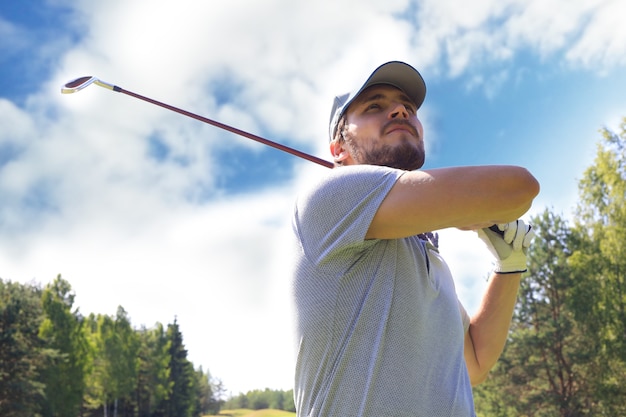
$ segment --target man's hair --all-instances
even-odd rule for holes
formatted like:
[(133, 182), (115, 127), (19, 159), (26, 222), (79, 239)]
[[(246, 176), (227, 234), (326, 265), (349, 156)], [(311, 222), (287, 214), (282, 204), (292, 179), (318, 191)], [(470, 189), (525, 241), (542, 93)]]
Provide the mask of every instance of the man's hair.
[[(334, 140), (338, 143), (344, 143), (345, 141), (345, 137), (344, 133), (347, 125), (347, 115), (344, 113), (340, 118), (337, 123), (337, 126), (333, 140)], [(335, 164), (339, 166), (343, 166), (343, 161), (336, 161)]]
[(347, 117), (345, 113), (344, 115), (342, 115), (337, 123), (337, 131), (336, 129), (334, 140), (340, 142), (345, 140), (344, 131), (346, 127), (347, 123)]

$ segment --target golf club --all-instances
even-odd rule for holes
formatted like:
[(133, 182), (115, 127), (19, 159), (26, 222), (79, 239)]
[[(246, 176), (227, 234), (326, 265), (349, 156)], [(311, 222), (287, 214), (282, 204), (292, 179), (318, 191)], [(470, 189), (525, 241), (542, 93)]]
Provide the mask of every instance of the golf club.
[(228, 131), (283, 151), (310, 161), (329, 168), (333, 168), (333, 163), (295, 149), (263, 138), (230, 126), (178, 108), (123, 89), (117, 86), (102, 81), (92, 76), (85, 76), (76, 79), (65, 84), (61, 90), (62, 94), (68, 94), (77, 92), (92, 84), (94, 84), (113, 91), (123, 93), (130, 96), (156, 105), (203, 122)]

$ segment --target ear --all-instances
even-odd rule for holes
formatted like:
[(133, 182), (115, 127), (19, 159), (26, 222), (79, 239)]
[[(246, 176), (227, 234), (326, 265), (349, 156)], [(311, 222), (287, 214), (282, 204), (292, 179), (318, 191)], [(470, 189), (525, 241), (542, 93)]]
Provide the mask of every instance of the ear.
[(345, 141), (332, 140), (330, 143), (330, 151), (333, 157), (335, 163), (342, 163), (351, 156), (345, 145)]

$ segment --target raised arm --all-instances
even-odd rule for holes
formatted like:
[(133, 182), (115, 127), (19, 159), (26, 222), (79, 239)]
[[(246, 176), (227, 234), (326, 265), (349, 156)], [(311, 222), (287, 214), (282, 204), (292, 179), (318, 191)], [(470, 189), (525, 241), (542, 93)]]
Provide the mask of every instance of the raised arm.
[(450, 227), (465, 228), (472, 228), (476, 226), (510, 222), (522, 216), (530, 207), (533, 199), (539, 192), (539, 185), (536, 179), (524, 168), (513, 166), (478, 166), (474, 167), (458, 167), (408, 172), (400, 177), (379, 208), (371, 224), (366, 237), (371, 238), (389, 239), (405, 237), (421, 233)]
[(465, 335), (464, 350), (465, 361), (472, 386), (478, 385), (486, 379), (489, 372), (499, 358), (504, 348), (506, 341), (517, 297), (517, 293), (520, 285), (521, 273), (503, 275), (495, 273), (490, 279), (488, 286), (478, 310), (471, 319), (469, 328)]

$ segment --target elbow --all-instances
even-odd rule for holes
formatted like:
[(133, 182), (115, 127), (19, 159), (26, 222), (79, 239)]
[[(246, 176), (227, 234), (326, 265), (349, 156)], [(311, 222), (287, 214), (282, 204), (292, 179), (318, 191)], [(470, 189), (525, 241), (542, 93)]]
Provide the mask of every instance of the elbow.
[(526, 170), (527, 175), (526, 176), (526, 185), (527, 191), (529, 194), (530, 200), (534, 199), (539, 193), (540, 191), (540, 185), (537, 179), (531, 174)]
[(470, 383), (472, 387), (478, 386), (486, 380), (488, 376), (489, 372), (485, 372), (478, 375), (470, 375)]
[(540, 192), (540, 185), (537, 179), (525, 168), (519, 167), (518, 172), (516, 176), (516, 180), (517, 186), (515, 187), (519, 192), (521, 198), (527, 202), (531, 202)]
[(512, 205), (508, 208), (513, 211), (520, 211), (523, 213), (518, 213), (518, 216), (526, 212), (531, 206), (534, 199), (540, 192), (540, 185), (538, 181), (528, 170), (520, 167), (514, 181), (510, 186), (509, 190), (514, 191), (508, 195), (510, 196), (509, 203)]

